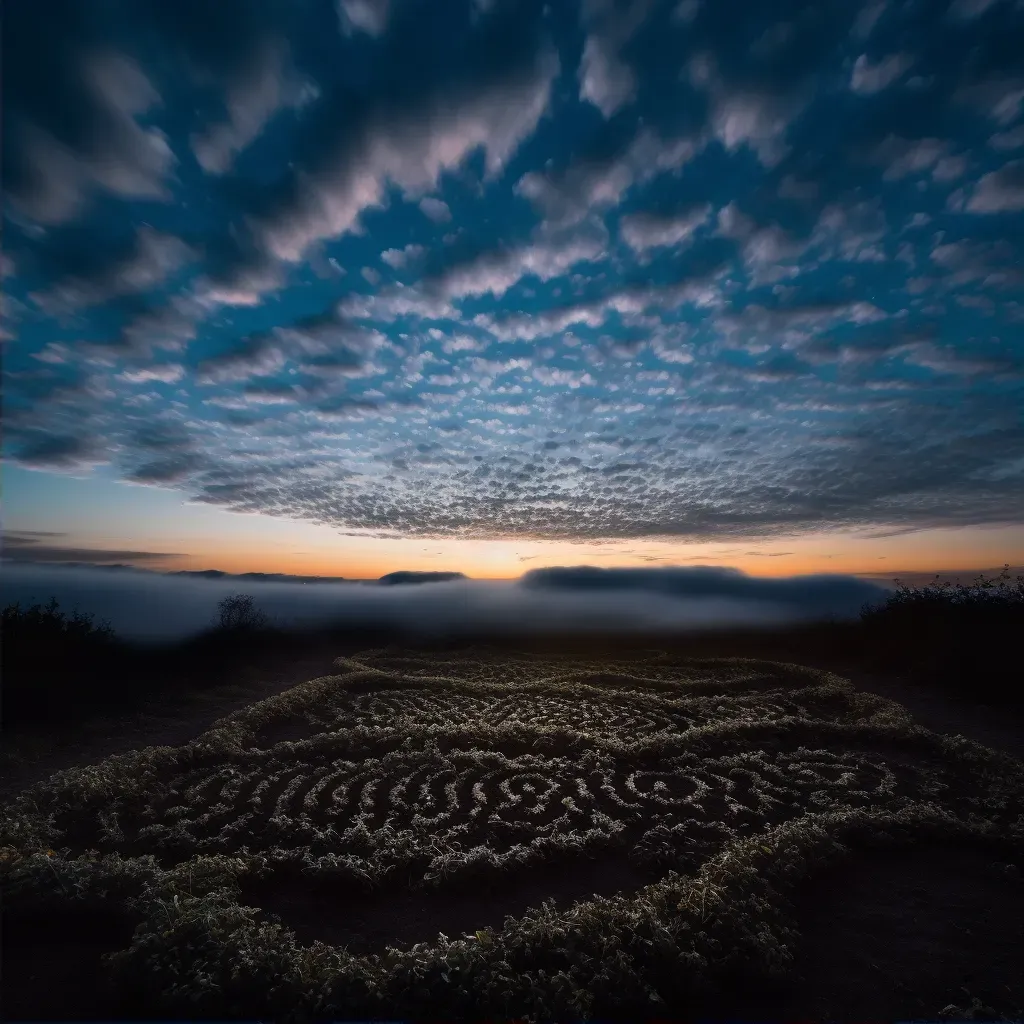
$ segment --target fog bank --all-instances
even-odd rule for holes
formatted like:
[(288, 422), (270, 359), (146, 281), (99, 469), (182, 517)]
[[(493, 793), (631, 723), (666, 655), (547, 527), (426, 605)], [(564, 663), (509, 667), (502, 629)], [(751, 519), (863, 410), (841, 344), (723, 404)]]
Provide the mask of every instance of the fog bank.
[(592, 573), (616, 572), (582, 567), (527, 574), (522, 580), (502, 582), (465, 579), (404, 585), (349, 582), (313, 583), (240, 581), (236, 578), (210, 579), (169, 575), (133, 569), (6, 563), (0, 576), (0, 602), (45, 603), (53, 595), (67, 612), (76, 607), (109, 622), (121, 637), (138, 640), (172, 640), (198, 633), (213, 624), (220, 599), (238, 592), (252, 593), (258, 607), (279, 626), (395, 627), (433, 636), (455, 636), (477, 631), (506, 632), (685, 630), (732, 626), (773, 625), (855, 615), (863, 603), (884, 598), (886, 590), (852, 577), (792, 577), (785, 580), (766, 580), (723, 569), (636, 570), (595, 585)]

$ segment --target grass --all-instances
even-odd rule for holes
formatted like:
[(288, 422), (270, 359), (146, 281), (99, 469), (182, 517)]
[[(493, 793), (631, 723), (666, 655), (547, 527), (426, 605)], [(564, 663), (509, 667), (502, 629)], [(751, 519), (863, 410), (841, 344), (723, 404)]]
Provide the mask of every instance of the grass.
[[(769, 999), (794, 981), (801, 928), (800, 896), (816, 878), (868, 851), (973, 850), (985, 862), (1024, 865), (1024, 764), (960, 737), (939, 736), (916, 726), (902, 706), (855, 689), (836, 675), (783, 662), (693, 658), (662, 650), (586, 656), (481, 646), (429, 652), (387, 647), (338, 658), (335, 671), (232, 713), (185, 746), (147, 748), (57, 774), (13, 799), (0, 817), (0, 869), (7, 912), (24, 921), (118, 913), (126, 931), (107, 952), (87, 950), (110, 981), (100, 1012), (110, 1016), (418, 1018), (618, 1019), (720, 1014), (741, 991)], [(996, 1013), (1020, 1014), (1017, 992), (976, 991)], [(438, 934), (439, 909), (468, 891), (477, 895), (445, 919), (453, 934)], [(583, 894), (573, 880), (584, 876), (602, 890)], [(922, 1007), (934, 1019), (951, 999)]]

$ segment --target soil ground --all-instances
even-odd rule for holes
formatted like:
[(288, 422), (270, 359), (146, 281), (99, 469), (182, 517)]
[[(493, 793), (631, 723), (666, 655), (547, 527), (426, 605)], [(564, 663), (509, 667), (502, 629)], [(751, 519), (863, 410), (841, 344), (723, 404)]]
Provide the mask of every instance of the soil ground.
[(197, 692), (185, 690), (165, 695), (135, 712), (115, 717), (97, 717), (56, 730), (42, 726), (3, 735), (0, 787), (0, 800), (65, 768), (98, 762), (110, 756), (147, 746), (185, 744), (211, 727), (215, 721), (239, 709), (308, 680), (333, 673), (332, 660), (345, 653), (336, 644), (313, 648), (305, 657), (275, 660), (258, 667), (250, 664), (227, 675), (220, 684)]
[[(217, 719), (304, 681), (333, 672), (333, 659), (346, 653), (334, 644), (311, 650), (306, 657), (242, 669), (225, 678), (221, 685), (196, 694), (185, 691), (146, 706), (144, 710), (117, 718), (95, 718), (57, 732), (41, 729), (4, 736), (0, 757), (0, 800), (60, 770), (77, 765), (97, 762), (109, 756), (145, 746), (184, 744), (208, 729)], [(853, 666), (793, 656), (794, 661), (836, 673), (852, 681), (857, 687), (903, 704), (921, 725), (936, 732), (961, 735), (1024, 759), (1024, 719), (991, 706), (968, 703), (898, 676), (868, 673)]]
[[(798, 981), (783, 993), (724, 993), (722, 1007), (701, 1007), (700, 1017), (742, 1016), (763, 1019), (938, 1019), (943, 1006), (968, 1007), (974, 998), (1009, 1019), (1024, 1017), (1024, 971), (1021, 967), (1024, 896), (1023, 865), (995, 866), (976, 854), (946, 849), (871, 854), (819, 877), (807, 889), (798, 909), (802, 939), (794, 951)], [(610, 858), (521, 878), (493, 893), (478, 885), (467, 891), (410, 892), (387, 901), (343, 892), (344, 924), (325, 931), (323, 909), (333, 895), (285, 885), (252, 894), (252, 904), (278, 913), (304, 943), (318, 938), (364, 952), (431, 939), (440, 931), (452, 937), (483, 927), (499, 927), (507, 914), (518, 915), (544, 896), (563, 904), (640, 887), (648, 880), (623, 858)], [(185, 743), (230, 712), (303, 681), (332, 672), (332, 662), (341, 652), (336, 645), (312, 651), (303, 660), (242, 670), (201, 695), (170, 697), (126, 718), (91, 721), (61, 735), (24, 734), (6, 743), (2, 797), (60, 770), (141, 746)], [(130, 942), (131, 921), (79, 921), (71, 917), (3, 922), (4, 1020), (102, 1019), (106, 1002), (98, 956)], [(817, 663), (867, 690), (904, 704), (921, 724), (937, 732), (959, 734), (1024, 758), (1024, 726), (996, 709), (965, 703), (896, 677), (867, 674), (845, 665)]]
[[(499, 879), (481, 879), (459, 885), (450, 884), (431, 889), (376, 892), (353, 892), (350, 886), (327, 884), (311, 888), (307, 879), (274, 879), (243, 885), (243, 902), (278, 915), (305, 945), (317, 940), (334, 945), (343, 945), (357, 954), (381, 954), (389, 946), (407, 948), (417, 942), (434, 941), (440, 932), (452, 939), (487, 928), (499, 930), (507, 916), (519, 917), (548, 898), (561, 908), (597, 895), (607, 896), (633, 891), (653, 882), (656, 878), (632, 865), (623, 851), (592, 859), (582, 858), (523, 870)], [(337, 907), (337, 914), (325, 914), (325, 908)]]
[(974, 999), (1010, 1017), (1024, 1015), (1024, 970), (1021, 957), (1024, 886), (1019, 865), (995, 865), (978, 853), (953, 849), (916, 849), (899, 852), (872, 853), (818, 877), (805, 889), (800, 910), (801, 941), (796, 951), (797, 971), (803, 976), (777, 1016), (791, 1020), (931, 1018), (947, 1006), (968, 1007)]

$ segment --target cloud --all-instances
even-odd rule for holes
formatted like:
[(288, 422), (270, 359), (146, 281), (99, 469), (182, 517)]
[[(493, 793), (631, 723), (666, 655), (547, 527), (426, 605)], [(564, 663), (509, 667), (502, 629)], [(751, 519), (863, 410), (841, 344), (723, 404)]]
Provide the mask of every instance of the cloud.
[(196, 258), (196, 251), (176, 236), (154, 230), (151, 226), (143, 224), (128, 241), (109, 246), (104, 252), (97, 253), (90, 244), (92, 236), (65, 237), (64, 245), (51, 256), (50, 269), (59, 275), (45, 292), (33, 293), (32, 297), (38, 306), (51, 315), (73, 312), (85, 307), (102, 304), (118, 297), (143, 293), (161, 284), (186, 263)]
[(196, 368), (196, 379), (199, 384), (213, 384), (247, 379), (252, 376), (271, 373), (281, 368), (287, 360), (283, 348), (272, 334), (262, 333), (244, 338), (235, 346), (200, 361)]
[(814, 615), (856, 615), (864, 604), (880, 601), (885, 593), (880, 587), (849, 576), (833, 575), (814, 575), (767, 579), (748, 576), (739, 569), (716, 567), (602, 568), (588, 566), (541, 568), (528, 571), (522, 578), (522, 586), (529, 588), (594, 592), (645, 592), (700, 599), (725, 598), (794, 606)]
[(353, 318), (389, 322), (399, 317), (408, 316), (431, 320), (458, 319), (458, 313), (446, 298), (440, 295), (428, 294), (399, 282), (379, 290), (372, 295), (350, 294), (338, 304), (339, 314)]
[(336, 0), (343, 33), (363, 32), (371, 36), (380, 36), (386, 29), (390, 12), (390, 0)]
[(565, 227), (578, 223), (597, 211), (617, 206), (630, 188), (648, 181), (663, 172), (680, 170), (700, 150), (701, 142), (689, 137), (663, 138), (649, 129), (641, 128), (623, 151), (581, 158), (559, 171), (529, 172), (521, 178), (515, 188), (516, 193), (531, 201), (542, 213), (551, 228)]
[(885, 13), (887, 5), (887, 0), (873, 0), (863, 6), (857, 16), (852, 31), (854, 37), (862, 40), (868, 38), (873, 31), (875, 26)]
[(1015, 248), (1008, 240), (980, 241), (965, 239), (955, 242), (943, 242), (932, 247), (929, 258), (947, 275), (946, 282), (951, 289), (980, 281), (989, 284), (1000, 284), (1017, 257)]
[(711, 213), (711, 204), (696, 204), (674, 215), (659, 215), (643, 212), (625, 215), (620, 221), (620, 234), (628, 245), (635, 251), (642, 251), (651, 248), (677, 245), (687, 240), (703, 225), (707, 223)]
[(897, 53), (881, 58), (873, 65), (865, 54), (860, 55), (855, 62), (851, 76), (850, 87), (854, 92), (864, 95), (871, 95), (885, 89), (903, 75), (913, 63), (913, 58), (906, 54)]
[(886, 319), (885, 312), (867, 302), (860, 301), (852, 303), (810, 303), (786, 307), (768, 308), (753, 304), (746, 307), (739, 313), (718, 315), (715, 325), (732, 344), (759, 350), (769, 341), (787, 348), (800, 348), (812, 340), (815, 335), (830, 326), (840, 324), (863, 326), (878, 323)]
[(701, 6), (701, 0), (680, 0), (673, 9), (672, 19), (680, 23), (687, 24), (691, 22), (698, 16)]
[(20, 465), (35, 469), (48, 469), (62, 471), (84, 469), (107, 461), (93, 440), (79, 436), (56, 434), (42, 434), (22, 445), (15, 451), (14, 458)]
[[(5, 568), (0, 584), (3, 601), (31, 602), (36, 594), (54, 595), (62, 606), (77, 606), (108, 622), (122, 637), (147, 641), (179, 639), (211, 627), (220, 599), (245, 589), (272, 621), (287, 626), (387, 629), (420, 635), (458, 637), (475, 633), (683, 631), (731, 626), (770, 626), (857, 613), (860, 600), (881, 599), (885, 589), (848, 577), (800, 577), (775, 581), (758, 580), (719, 569), (707, 569), (703, 586), (695, 578), (674, 590), (651, 580), (633, 588), (542, 585), (527, 583), (531, 572), (520, 583), (465, 580), (423, 583), (416, 586), (390, 586), (353, 582), (296, 583), (230, 577), (206, 579), (127, 568), (114, 571), (97, 567), (12, 563)], [(684, 574), (688, 570), (668, 569), (656, 572)], [(143, 558), (167, 557), (142, 551)], [(113, 557), (133, 552), (105, 552)]]
[(948, 9), (950, 17), (961, 20), (971, 20), (979, 16), (1001, 0), (953, 0)]
[(600, 260), (606, 252), (605, 238), (591, 234), (579, 234), (574, 236), (545, 238), (521, 247), (489, 251), (454, 265), (429, 282), (430, 289), (447, 298), (458, 298), (489, 293), (498, 298), (525, 276), (533, 275), (545, 282), (565, 273), (579, 262)]
[(1007, 151), (1024, 147), (1024, 124), (1005, 132), (992, 134), (988, 141), (990, 146), (995, 149), (1001, 151)]
[(1020, 361), (1006, 358), (985, 358), (979, 353), (964, 356), (951, 346), (940, 347), (928, 341), (914, 343), (894, 349), (894, 354), (902, 354), (909, 362), (936, 372), (964, 376), (990, 375), (1002, 373), (1020, 372), (1024, 367)]
[(786, 174), (780, 181), (777, 194), (781, 198), (800, 200), (811, 200), (816, 199), (819, 193), (819, 187), (816, 181), (800, 181), (791, 174)]
[(238, 339), (234, 345), (200, 361), (196, 368), (197, 383), (209, 385), (246, 380), (258, 376), (268, 376), (282, 369), (289, 360), (294, 361), (303, 372), (318, 376), (352, 375), (361, 371), (383, 342), (383, 336), (376, 332), (352, 325), (336, 306), (277, 328), (269, 332), (259, 332)]
[(420, 200), (419, 205), (420, 210), (430, 219), (436, 223), (445, 223), (451, 221), (451, 212), (447, 204), (438, 198), (427, 196)]
[[(377, 536), (561, 538), (779, 536), (806, 530), (967, 525), (1020, 520), (1021, 274), (1014, 173), (1024, 86), (1014, 43), (1021, 8), (1006, 0), (967, 20), (928, 17), (927, 6), (868, 3), (755, 11), (752, 4), (587, 4), (582, 20), (540, 0), (478, 5), (290, 3), (243, 0), (112, 1), (93, 12), (59, 1), (8, 11), (3, 169), (8, 191), (4, 237), (4, 456), (67, 473), (109, 460), (111, 474), (248, 514), (284, 516)], [(60, 142), (53, 162), (21, 145), (37, 129)], [(174, 425), (173, 442), (156, 448), (139, 436), (144, 424)], [(914, 60), (874, 98), (851, 90), (878, 86), (910, 52)], [(147, 165), (138, 147), (163, 145), (166, 156)], [(49, 221), (32, 218), (33, 195)]]
[(636, 93), (637, 83), (635, 74), (623, 60), (620, 53), (621, 49), (643, 22), (653, 5), (649, 0), (636, 0), (624, 5), (617, 5), (611, 0), (583, 0), (582, 15), (587, 32), (579, 69), (580, 99), (594, 104), (607, 119), (633, 99)]
[(49, 563), (79, 562), (92, 564), (142, 562), (184, 557), (181, 555), (163, 552), (95, 548), (53, 543), (51, 539), (67, 537), (68, 535), (60, 532), (10, 531), (4, 534), (3, 559), (10, 562)]
[(184, 483), (202, 468), (204, 459), (193, 453), (186, 452), (180, 454), (143, 463), (128, 471), (125, 478), (134, 483), (156, 486), (172, 487)]
[(442, 171), (457, 168), (477, 147), (485, 149), (487, 174), (496, 175), (521, 143), (532, 132), (547, 106), (550, 86), (559, 68), (555, 53), (545, 49), (532, 63), (478, 84), (473, 90), (455, 88), (424, 97), (420, 103), (401, 110), (384, 108), (367, 115), (350, 138), (343, 140), (312, 167), (295, 176), (293, 184), (271, 210), (251, 218), (257, 244), (280, 260), (295, 262), (316, 241), (340, 236), (353, 228), (362, 210), (381, 205), (389, 181), (410, 196), (435, 188)]
[(419, 259), (426, 251), (424, 247), (417, 244), (409, 243), (402, 249), (391, 248), (381, 253), (381, 260), (396, 270), (402, 269), (411, 261)]
[(886, 169), (883, 176), (885, 180), (897, 180), (915, 174), (919, 174), (933, 167), (948, 151), (950, 145), (947, 141), (935, 138), (907, 139), (894, 135), (890, 135), (875, 148), (874, 157), (880, 163), (885, 165)]
[(1010, 162), (997, 171), (986, 174), (980, 178), (967, 203), (967, 209), (972, 212), (985, 214), (1015, 212), (1024, 210), (1024, 160)]
[(933, 179), (938, 182), (949, 182), (961, 177), (966, 172), (968, 165), (968, 159), (963, 154), (941, 158), (934, 166), (932, 173)]
[(176, 161), (164, 132), (155, 127), (144, 127), (139, 120), (162, 101), (151, 81), (133, 59), (113, 49), (97, 28), (90, 14), (72, 0), (57, 0), (47, 8), (45, 18), (29, 5), (16, 5), (5, 13), (5, 38), (19, 43), (5, 48), (4, 190), (21, 215), (45, 225), (63, 224), (81, 213), (93, 192), (103, 191), (120, 197), (166, 201), (171, 195), (167, 182)]
[(143, 303), (140, 307), (129, 309), (116, 336), (97, 347), (124, 351), (141, 355), (150, 355), (153, 349), (180, 351), (195, 337), (198, 321), (202, 318), (203, 310), (201, 304), (188, 295), (173, 295), (160, 304)]
[(784, 266), (802, 255), (808, 246), (808, 242), (792, 238), (777, 224), (759, 225), (743, 213), (733, 201), (718, 211), (717, 228), (720, 235), (738, 242), (748, 271), (757, 283), (777, 280), (791, 273)]
[(146, 367), (135, 370), (126, 370), (119, 376), (127, 382), (136, 384), (153, 382), (176, 383), (184, 377), (184, 368), (179, 364), (169, 363)]
[(1019, 117), (1024, 103), (1024, 79), (1019, 72), (1019, 68), (1014, 64), (1014, 73), (999, 70), (995, 70), (983, 77), (975, 79), (957, 89), (954, 95), (956, 99), (975, 108), (1000, 125), (1008, 126)]
[(288, 107), (299, 108), (314, 99), (317, 91), (311, 85), (288, 72), (288, 47), (278, 40), (265, 40), (228, 82), (224, 100), (227, 118), (213, 122), (191, 136), (191, 145), (197, 161), (207, 173), (219, 175), (229, 170), (236, 156), (253, 142), (276, 113)]
[(705, 92), (709, 102), (709, 123), (712, 134), (728, 152), (732, 152), (743, 146), (750, 146), (764, 167), (775, 167), (789, 151), (784, 138), (789, 126), (806, 105), (807, 99), (799, 88), (783, 89), (773, 88), (767, 83), (744, 85), (730, 83), (721, 75), (712, 56), (703, 52), (692, 59), (689, 66), (689, 77), (694, 87)]
[(830, 260), (837, 259), (859, 262), (881, 262), (884, 258), (884, 251), (879, 248), (889, 234), (889, 227), (881, 201), (876, 197), (857, 201), (839, 201), (827, 204), (820, 212), (809, 245), (814, 247), (822, 259)]

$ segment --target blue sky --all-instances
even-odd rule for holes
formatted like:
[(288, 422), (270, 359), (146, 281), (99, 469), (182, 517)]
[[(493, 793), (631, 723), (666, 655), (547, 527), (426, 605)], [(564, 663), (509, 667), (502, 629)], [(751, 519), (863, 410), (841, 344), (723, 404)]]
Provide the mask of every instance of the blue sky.
[(68, 2), (10, 3), (4, 26), (4, 428), (6, 524), (31, 548), (33, 527), (73, 546), (115, 542), (111, 550), (210, 557), (233, 541), (232, 566), (260, 569), (260, 532), (237, 517), (275, 523), (275, 568), (325, 537), (390, 569), (433, 546), (470, 573), (491, 544), (509, 564), (578, 543), (654, 550), (809, 550), (805, 538), (932, 536), (936, 567), (1003, 537), (1008, 559), (1024, 558), (1024, 4), (1019, 0), (931, 2), (571, 2), (365, 0)]

